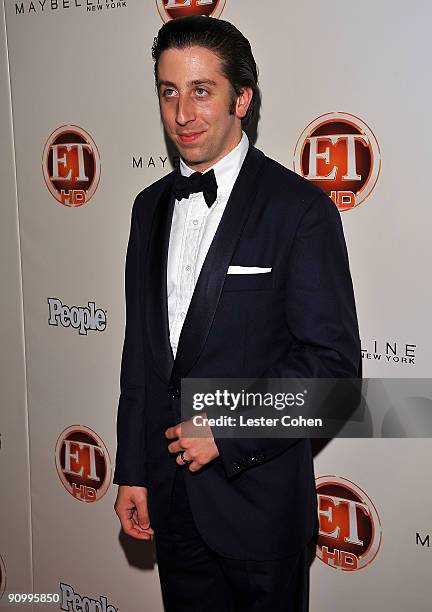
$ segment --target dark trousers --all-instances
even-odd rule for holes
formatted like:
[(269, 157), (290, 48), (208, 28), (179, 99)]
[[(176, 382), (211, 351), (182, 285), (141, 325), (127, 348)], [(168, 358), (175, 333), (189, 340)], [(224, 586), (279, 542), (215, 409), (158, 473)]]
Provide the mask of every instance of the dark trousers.
[(276, 560), (260, 561), (231, 559), (221, 556), (206, 545), (197, 531), (189, 505), (183, 477), (183, 468), (179, 468), (175, 480), (168, 523), (165, 529), (159, 529), (155, 534), (156, 552), (163, 599), (166, 612), (306, 612), (308, 608), (308, 566), (306, 549), (299, 554)]

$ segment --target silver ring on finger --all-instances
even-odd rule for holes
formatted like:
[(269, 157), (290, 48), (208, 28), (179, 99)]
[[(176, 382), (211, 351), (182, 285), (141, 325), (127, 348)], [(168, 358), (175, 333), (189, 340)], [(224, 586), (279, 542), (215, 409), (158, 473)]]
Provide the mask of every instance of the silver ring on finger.
[(180, 456), (185, 465), (189, 465), (193, 460), (185, 458), (184, 453), (185, 453), (184, 449), (182, 452), (181, 450)]

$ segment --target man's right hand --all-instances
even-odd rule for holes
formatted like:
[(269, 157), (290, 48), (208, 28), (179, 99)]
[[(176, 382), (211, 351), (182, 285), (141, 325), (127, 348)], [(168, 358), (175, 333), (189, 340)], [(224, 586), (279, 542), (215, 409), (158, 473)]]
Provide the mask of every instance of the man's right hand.
[(115, 511), (119, 518), (124, 532), (129, 535), (137, 539), (150, 540), (154, 532), (150, 525), (147, 503), (147, 487), (137, 486), (119, 485), (117, 496), (114, 506)]

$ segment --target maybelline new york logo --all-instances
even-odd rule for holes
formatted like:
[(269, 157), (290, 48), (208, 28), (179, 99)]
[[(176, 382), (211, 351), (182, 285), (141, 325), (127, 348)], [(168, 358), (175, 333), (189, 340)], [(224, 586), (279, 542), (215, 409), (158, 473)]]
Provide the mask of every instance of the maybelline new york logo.
[(220, 17), (225, 7), (226, 0), (156, 0), (156, 5), (161, 17), (164, 22), (180, 17), (195, 15), (201, 15), (211, 17)]
[(100, 500), (109, 488), (111, 477), (111, 460), (106, 446), (100, 437), (91, 428), (81, 425), (72, 425), (65, 429), (58, 438), (55, 450), (55, 461), (58, 474), (62, 483), (67, 491), (78, 500), (86, 502), (94, 502)]
[(60, 582), (60, 590), (61, 594), (60, 609), (64, 611), (73, 612), (118, 612), (118, 608), (108, 603), (108, 600), (106, 596), (100, 595), (98, 599), (87, 596), (81, 596), (72, 586), (62, 582)]
[(428, 534), (416, 532), (415, 537), (416, 546), (419, 547), (424, 548), (428, 548), (428, 550), (431, 546), (431, 539), (432, 539), (430, 534)]
[(317, 496), (318, 500), (319, 532), (316, 554), (319, 559), (330, 567), (346, 571), (353, 571), (362, 569), (375, 559), (381, 544), (382, 534), (380, 518), (372, 501), (359, 486), (345, 478), (334, 476), (324, 476), (316, 479)]
[(335, 112), (322, 115), (312, 121), (302, 133), (295, 147), (294, 160), (294, 170), (298, 173), (321, 187), (331, 198), (341, 211), (349, 210), (361, 204), (371, 193), (378, 179), (381, 165), (381, 155), (377, 139), (369, 126), (361, 119), (348, 113)]
[(87, 13), (100, 13), (103, 11), (113, 11), (114, 9), (127, 8), (127, 0), (27, 0), (15, 2), (15, 15), (52, 14), (60, 13), (67, 14), (73, 11), (83, 11)]
[(87, 335), (89, 330), (101, 332), (105, 331), (107, 323), (106, 316), (106, 311), (96, 307), (95, 302), (89, 301), (87, 307), (77, 306), (70, 307), (66, 305), (58, 298), (48, 298), (49, 316), (48, 321), (49, 325), (54, 326), (72, 327), (74, 329), (78, 330), (79, 335)]
[(75, 125), (63, 125), (52, 132), (45, 145), (43, 153), (42, 166), (44, 179), (49, 191), (58, 202), (68, 207), (79, 207), (88, 203), (98, 187), (101, 169), (100, 156), (95, 142), (90, 134), (80, 127)]
[(397, 364), (406, 366), (409, 365), (415, 365), (416, 353), (417, 345), (412, 343), (404, 343), (396, 341), (386, 341), (373, 339), (375, 340), (363, 341), (362, 339), (362, 348), (361, 348), (363, 360), (370, 360), (387, 363), (393, 365)]

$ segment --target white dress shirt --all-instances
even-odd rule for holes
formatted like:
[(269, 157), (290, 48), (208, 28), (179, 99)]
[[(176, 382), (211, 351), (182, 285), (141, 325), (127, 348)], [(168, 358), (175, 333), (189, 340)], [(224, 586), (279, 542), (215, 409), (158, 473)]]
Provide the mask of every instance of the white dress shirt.
[[(209, 209), (202, 193), (193, 193), (187, 198), (175, 201), (170, 236), (167, 267), (167, 285), (168, 313), (171, 347), (175, 358), (181, 331), (199, 274), (220, 221), (233, 187), (249, 148), (249, 141), (247, 136), (243, 131), (241, 140), (235, 148), (212, 167), (214, 171), (218, 187), (216, 200)], [(180, 159), (180, 171), (183, 176), (189, 176), (195, 172)]]

